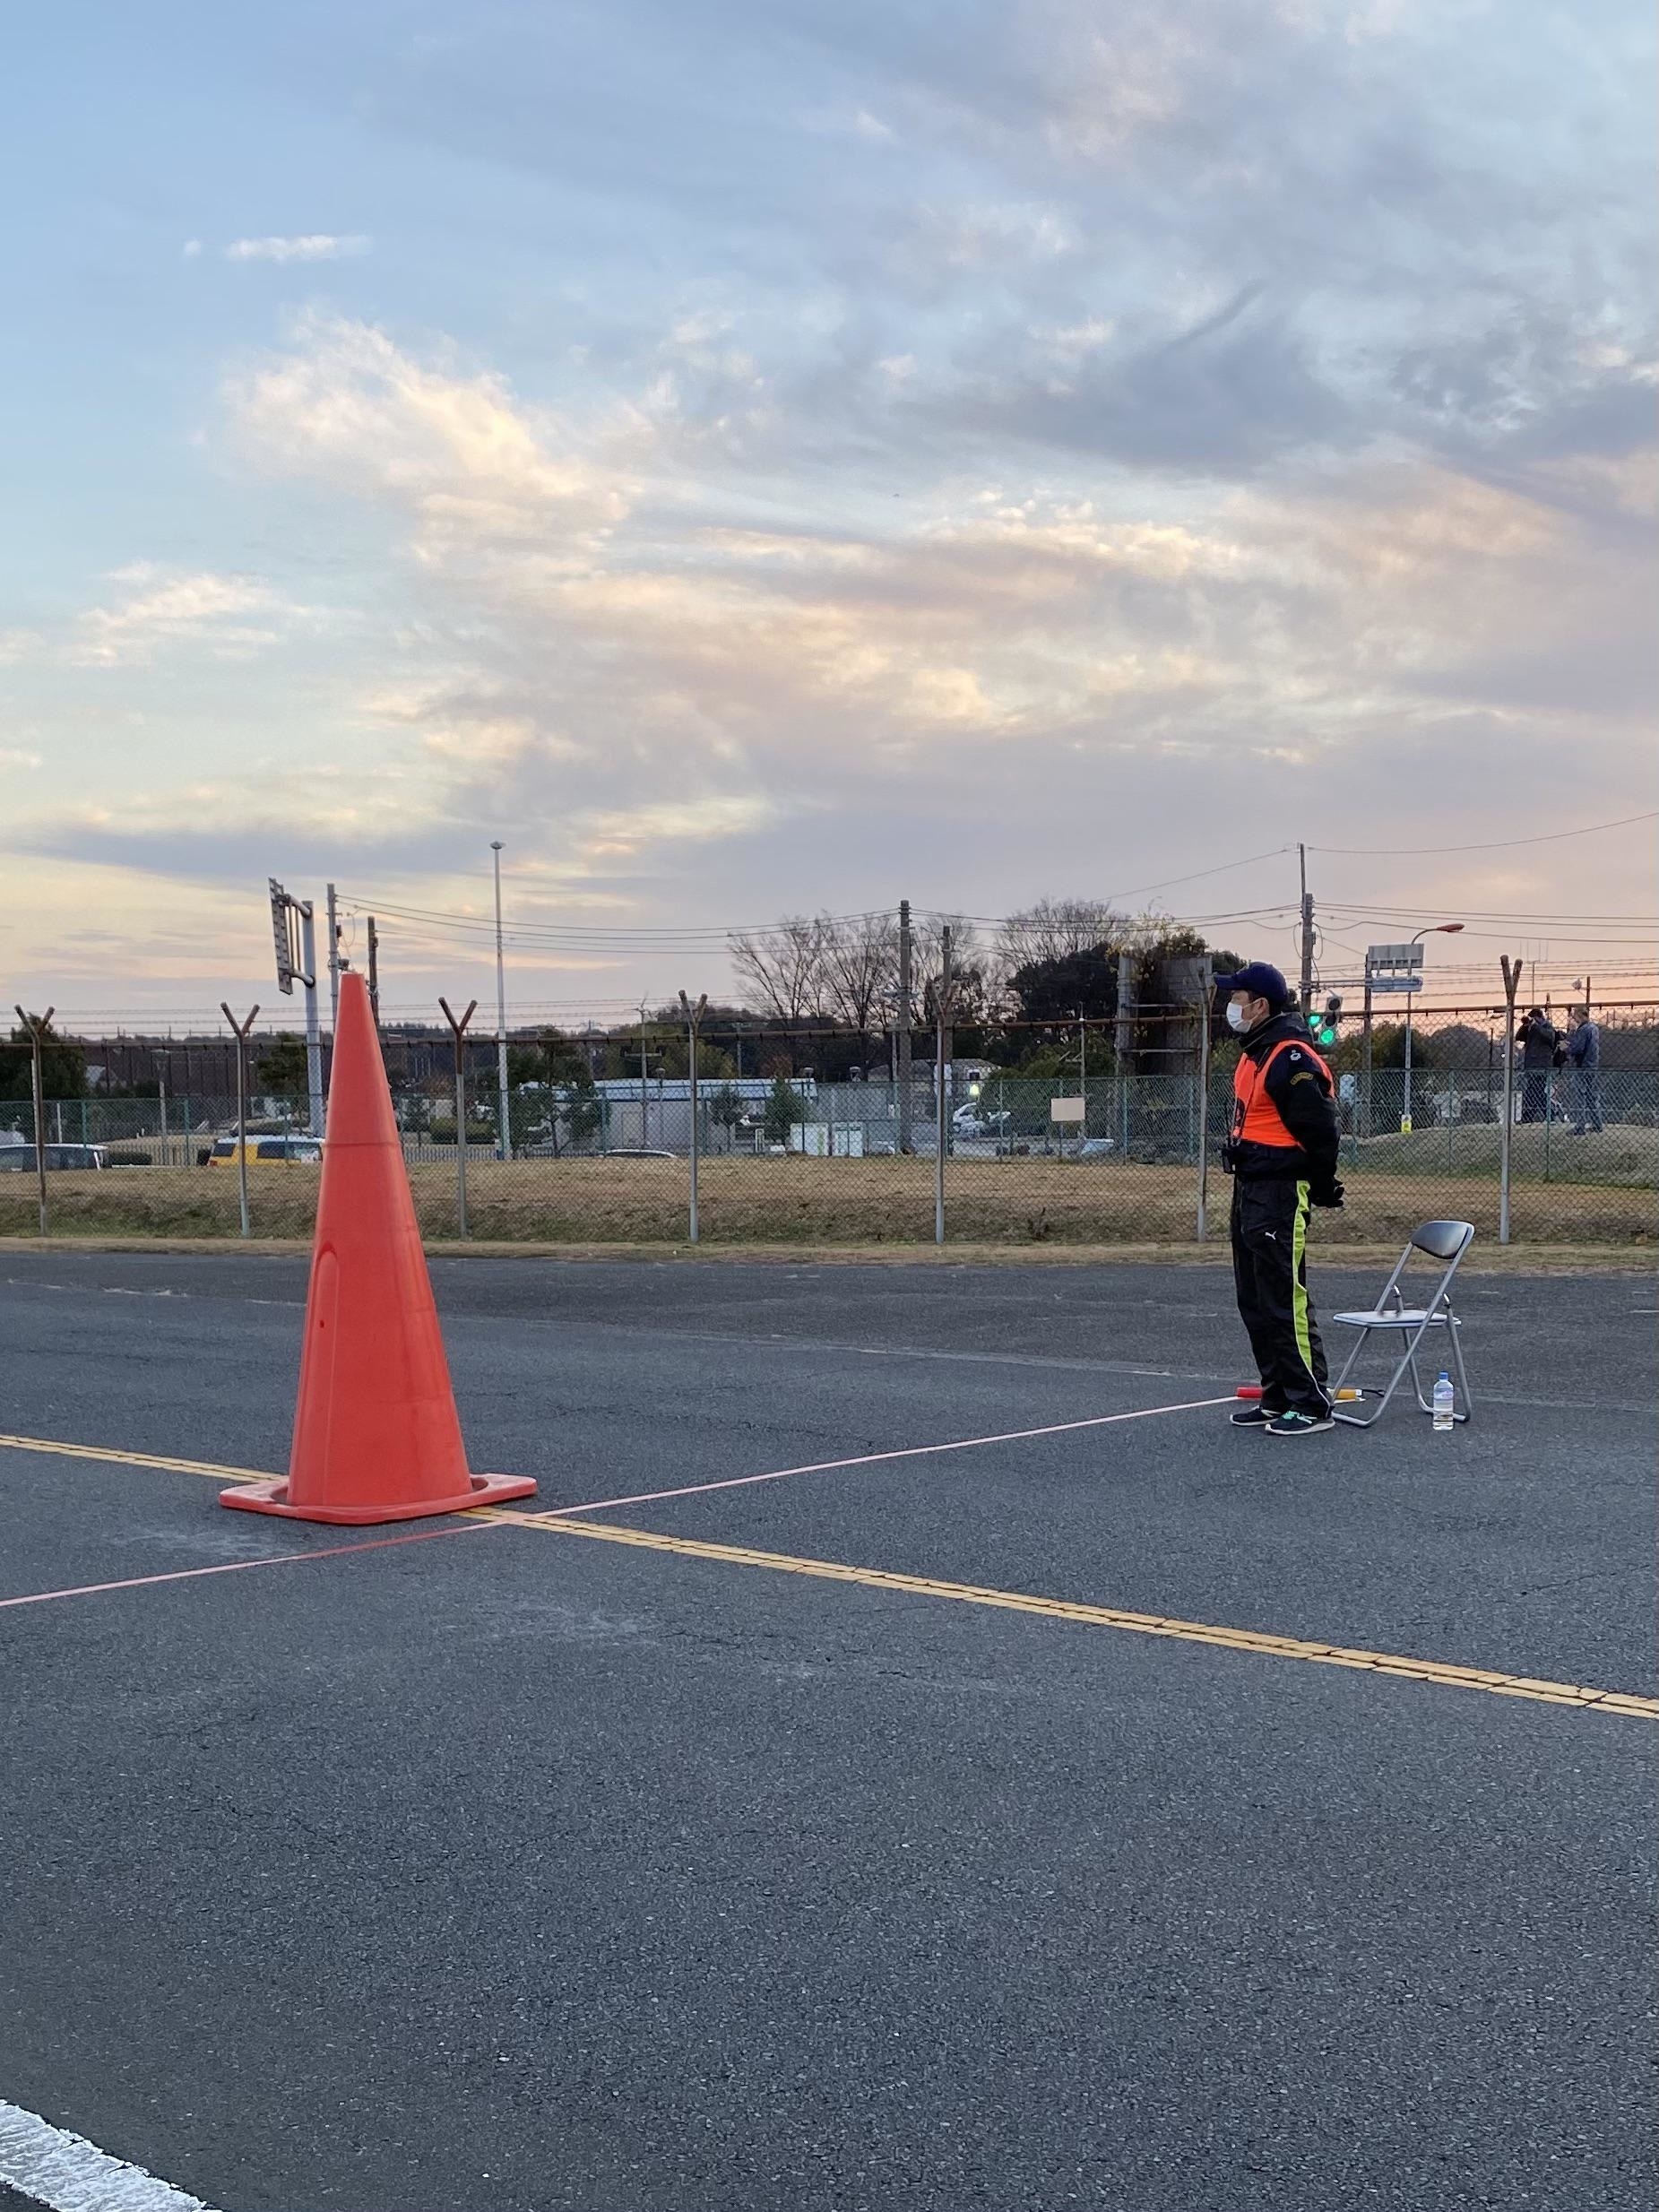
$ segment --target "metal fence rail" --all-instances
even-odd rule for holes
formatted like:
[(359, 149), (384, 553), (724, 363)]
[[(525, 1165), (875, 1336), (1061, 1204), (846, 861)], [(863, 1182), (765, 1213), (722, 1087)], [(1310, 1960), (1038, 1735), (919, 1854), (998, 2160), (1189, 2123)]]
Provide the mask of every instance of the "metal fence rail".
[[(717, 1083), (703, 1082), (694, 1124), (688, 1084), (667, 1077), (616, 1093), (525, 1087), (513, 1100), (507, 1145), (497, 1136), (494, 1072), (479, 1053), (466, 1068), (464, 1143), (457, 1145), (455, 1105), (419, 1095), (398, 1099), (405, 1152), (423, 1230), (437, 1240), (461, 1235), (462, 1170), (471, 1239), (565, 1242), (682, 1241), (687, 1236), (695, 1138), (701, 1240), (776, 1244), (928, 1242), (937, 1236), (938, 1117), (930, 1071), (912, 1084), (908, 1115), (892, 1081), (795, 1085), (734, 1106)], [(1223, 1234), (1229, 1188), (1212, 1162), (1231, 1118), (1231, 1073), (1219, 1067), (1202, 1086), (1197, 1074), (1033, 1077), (993, 1073), (953, 1083), (946, 1103), (945, 1240), (1009, 1245), (1197, 1240), (1204, 1207), (1211, 1234)], [(234, 1097), (48, 1100), (43, 1122), (48, 1227), (56, 1233), (237, 1234), (240, 1224)], [(1603, 1072), (1591, 1093), (1563, 1070), (1542, 1086), (1516, 1084), (1508, 1155), (1511, 1231), (1517, 1241), (1647, 1241), (1659, 1229), (1659, 1068)], [(1320, 1217), (1325, 1241), (1387, 1240), (1425, 1215), (1457, 1214), (1496, 1238), (1502, 1208), (1502, 1071), (1417, 1070), (1410, 1133), (1402, 1133), (1402, 1073), (1377, 1070), (1369, 1100), (1342, 1100), (1344, 1212)], [(306, 1236), (314, 1220), (320, 1150), (307, 1136), (308, 1099), (253, 1100), (247, 1119), (248, 1228), (254, 1236)], [(0, 1234), (37, 1234), (38, 1157), (30, 1102), (0, 1103)]]

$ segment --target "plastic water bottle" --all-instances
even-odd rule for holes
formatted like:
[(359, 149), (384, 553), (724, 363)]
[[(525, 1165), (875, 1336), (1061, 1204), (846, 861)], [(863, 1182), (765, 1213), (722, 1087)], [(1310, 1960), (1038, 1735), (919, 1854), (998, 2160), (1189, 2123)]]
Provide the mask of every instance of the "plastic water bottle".
[(1447, 1370), (1441, 1370), (1432, 1393), (1433, 1428), (1436, 1432), (1452, 1433), (1455, 1426), (1455, 1396), (1453, 1385)]

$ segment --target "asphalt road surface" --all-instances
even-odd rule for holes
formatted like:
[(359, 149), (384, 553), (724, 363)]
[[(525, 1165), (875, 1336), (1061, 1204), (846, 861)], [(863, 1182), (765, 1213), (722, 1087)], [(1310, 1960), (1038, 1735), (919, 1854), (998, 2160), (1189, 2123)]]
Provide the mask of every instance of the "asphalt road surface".
[[(892, 2212), (1086, 2206), (1102, 2212), (1633, 2211), (1655, 2198), (1651, 2112), (1653, 1716), (1551, 1703), (1555, 1683), (1653, 1696), (1653, 1289), (1633, 1278), (1472, 1279), (1465, 1295), (1477, 1420), (1447, 1439), (1402, 1402), (1378, 1430), (1285, 1444), (1231, 1430), (1215, 1404), (1247, 1371), (1224, 1271), (445, 1262), (433, 1268), (473, 1467), (537, 1475), (536, 1510), (585, 1507), (597, 1540), (497, 1520), (347, 1532), (223, 1513), (203, 1474), (0, 1446), (0, 1599), (80, 1591), (0, 1611), (0, 2103), (45, 2116), (225, 2212)], [(0, 1428), (9, 1436), (273, 1472), (285, 1467), (306, 1269), (285, 1259), (0, 1253)], [(1520, 1698), (1281, 1654), (1278, 1637), (1535, 1679)], [(1323, 1303), (1349, 1303), (1376, 1281), (1324, 1270)], [(1110, 1624), (1102, 1608), (1172, 1620), (1168, 1637)], [(852, 1458), (866, 1464), (732, 1486), (733, 1478)], [(1056, 1600), (1077, 1611), (1010, 1610), (986, 1592)]]

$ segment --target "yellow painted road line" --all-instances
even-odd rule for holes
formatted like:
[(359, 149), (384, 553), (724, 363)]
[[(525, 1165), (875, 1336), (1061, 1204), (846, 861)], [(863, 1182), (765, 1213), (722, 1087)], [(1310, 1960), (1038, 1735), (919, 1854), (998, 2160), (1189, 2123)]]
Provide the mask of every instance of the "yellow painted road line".
[(1659, 1698), (1300, 1638), (938, 1580), (884, 1570), (670, 1536), (620, 1525), (489, 1508), (489, 1516), (541, 1531), (705, 1560), (1011, 1611), (1076, 1624), (1165, 1637), (1260, 1655), (1331, 1665), (1429, 1683), (1648, 1720), (1659, 1720)]
[[(1299, 1638), (900, 1574), (895, 1572), (681, 1538), (636, 1529), (499, 1508), (483, 1508), (464, 1516), (674, 1554), (1017, 1611), (1084, 1626), (1103, 1627), (1268, 1656), (1326, 1664), (1590, 1711), (1659, 1721), (1659, 1698)], [(1, 1434), (0, 1447), (240, 1481), (272, 1479), (271, 1472)]]
[(194, 1474), (219, 1480), (263, 1481), (274, 1479), (269, 1472), (168, 1456), (151, 1455), (0, 1433), (0, 1447), (55, 1456), (75, 1458)]

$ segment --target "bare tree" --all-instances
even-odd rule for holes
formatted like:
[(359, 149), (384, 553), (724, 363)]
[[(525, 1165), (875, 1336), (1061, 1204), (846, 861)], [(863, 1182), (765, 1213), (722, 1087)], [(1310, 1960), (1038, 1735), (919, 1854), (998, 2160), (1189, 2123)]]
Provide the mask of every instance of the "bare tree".
[(1044, 897), (1026, 911), (1009, 916), (1002, 924), (998, 948), (999, 969), (1005, 977), (1025, 966), (1068, 958), (1102, 945), (1116, 946), (1122, 939), (1128, 923), (1104, 901), (1076, 898), (1052, 900)]
[(732, 964), (737, 976), (759, 1002), (758, 1008), (787, 1024), (797, 1024), (822, 1013), (825, 991), (825, 924), (822, 917), (786, 916), (769, 929), (734, 936), (730, 940)]
[(897, 932), (894, 916), (878, 913), (837, 920), (828, 916), (820, 917), (823, 974), (825, 999), (831, 1014), (846, 1027), (857, 1033), (862, 1054), (871, 1033), (885, 1028), (897, 976)]

